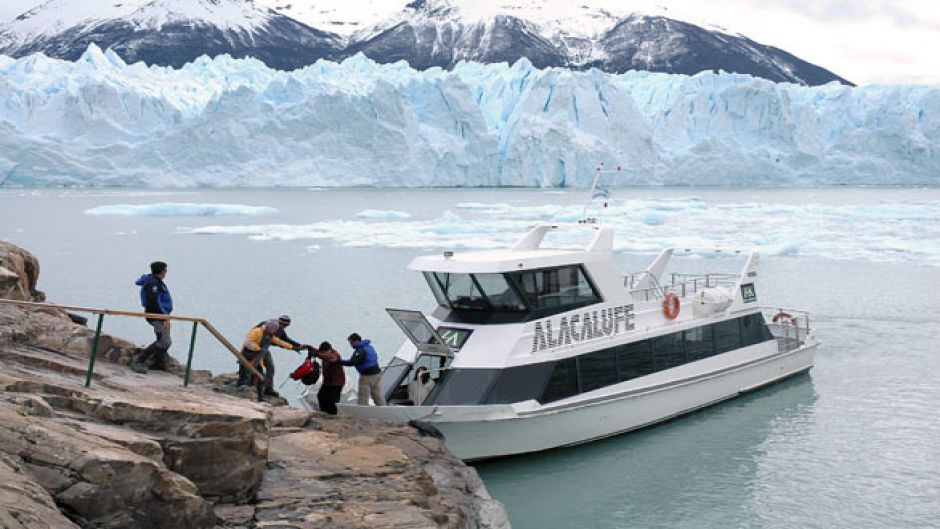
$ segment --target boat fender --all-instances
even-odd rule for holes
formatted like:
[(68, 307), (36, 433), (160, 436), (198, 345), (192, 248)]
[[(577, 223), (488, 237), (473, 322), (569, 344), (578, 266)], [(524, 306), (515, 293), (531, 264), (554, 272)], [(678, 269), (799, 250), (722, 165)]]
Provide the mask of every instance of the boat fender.
[(670, 292), (665, 295), (662, 304), (663, 310), (663, 314), (667, 319), (672, 320), (676, 319), (678, 317), (680, 310), (680, 298), (674, 293)]
[(774, 323), (778, 323), (778, 321), (782, 319), (786, 319), (790, 321), (790, 322), (794, 327), (798, 327), (798, 323), (796, 318), (792, 315), (784, 311), (781, 311), (773, 316), (772, 321)]
[(418, 430), (422, 437), (430, 437), (438, 439), (444, 442), (445, 438), (444, 434), (432, 424), (428, 422), (416, 420), (412, 420), (408, 422), (408, 424)]

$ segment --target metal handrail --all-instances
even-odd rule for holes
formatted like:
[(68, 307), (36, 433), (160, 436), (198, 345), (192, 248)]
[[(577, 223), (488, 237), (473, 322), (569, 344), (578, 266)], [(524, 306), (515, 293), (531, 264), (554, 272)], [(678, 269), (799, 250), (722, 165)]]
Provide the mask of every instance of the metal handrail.
[(28, 307), (84, 312), (98, 315), (95, 336), (86, 376), (85, 386), (90, 387), (98, 349), (104, 315), (110, 315), (189, 322), (193, 323), (188, 356), (184, 376), (184, 387), (188, 387), (189, 382), (197, 328), (200, 324), (240, 361), (254, 376), (262, 377), (253, 364), (244, 357), (210, 322), (203, 318), (127, 311), (55, 304), (4, 299), (0, 299), (0, 303)]
[(637, 282), (649, 273), (644, 271), (624, 276), (624, 286), (630, 289), (631, 294), (637, 294), (644, 295), (646, 301), (661, 299), (669, 292), (673, 292), (683, 298), (690, 294), (695, 294), (701, 289), (722, 286), (733, 286), (740, 277), (736, 274), (715, 273), (703, 274), (683, 274), (675, 273), (671, 274), (671, 283), (664, 285), (658, 283), (654, 286), (641, 289), (633, 289)]
[(810, 320), (810, 313), (802, 310), (782, 308), (778, 307), (760, 306), (759, 309), (765, 316), (769, 320), (778, 313), (787, 313), (794, 317), (798, 323), (797, 328), (802, 327), (807, 334), (811, 333)]

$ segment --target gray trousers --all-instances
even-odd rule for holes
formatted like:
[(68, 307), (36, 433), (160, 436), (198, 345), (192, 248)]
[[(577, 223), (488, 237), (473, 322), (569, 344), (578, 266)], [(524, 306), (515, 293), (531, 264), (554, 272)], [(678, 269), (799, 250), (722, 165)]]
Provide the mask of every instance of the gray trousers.
[(166, 331), (166, 325), (169, 321), (159, 320), (154, 320), (150, 322), (154, 329), (156, 339), (154, 345), (159, 348), (165, 350), (169, 349), (172, 343), (170, 333)]
[(144, 366), (152, 355), (155, 359), (155, 368), (161, 369), (165, 369), (168, 355), (167, 352), (171, 344), (170, 332), (168, 332), (166, 326), (169, 321), (159, 320), (147, 321), (153, 327), (155, 334), (155, 341), (146, 348), (140, 352), (135, 362)]
[(274, 385), (275, 365), (269, 348), (262, 353), (262, 360), (264, 364), (264, 380), (267, 391), (270, 391), (274, 389)]
[(358, 385), (358, 392), (357, 399), (358, 405), (365, 406), (369, 405), (369, 397), (371, 396), (374, 403), (378, 406), (385, 406), (386, 404), (384, 397), (381, 390), (381, 374), (375, 374), (373, 375), (360, 375)]

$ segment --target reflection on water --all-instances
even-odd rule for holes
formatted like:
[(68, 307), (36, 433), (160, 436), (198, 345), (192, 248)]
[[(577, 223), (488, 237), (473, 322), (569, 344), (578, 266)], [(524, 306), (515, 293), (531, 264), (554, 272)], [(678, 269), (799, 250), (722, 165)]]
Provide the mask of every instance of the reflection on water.
[[(784, 430), (788, 436), (799, 436), (812, 420), (812, 406), (816, 398), (811, 378), (804, 374), (778, 384), (665, 424), (601, 441), (532, 455), (481, 463), (476, 467), (496, 498), (511, 498), (510, 511), (513, 524), (517, 529), (544, 527), (656, 527), (746, 526), (749, 514), (742, 507), (754, 491), (766, 439)], [(586, 503), (605, 516), (592, 517), (580, 506)]]

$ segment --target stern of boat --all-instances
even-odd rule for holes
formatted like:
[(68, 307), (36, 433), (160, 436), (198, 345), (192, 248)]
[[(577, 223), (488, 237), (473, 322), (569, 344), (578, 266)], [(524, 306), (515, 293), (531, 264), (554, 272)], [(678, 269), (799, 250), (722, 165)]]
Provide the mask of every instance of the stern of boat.
[(815, 347), (818, 343), (815, 332), (810, 323), (810, 313), (793, 309), (771, 308), (762, 307), (761, 309), (769, 329), (776, 340), (779, 352), (784, 353), (803, 348)]

